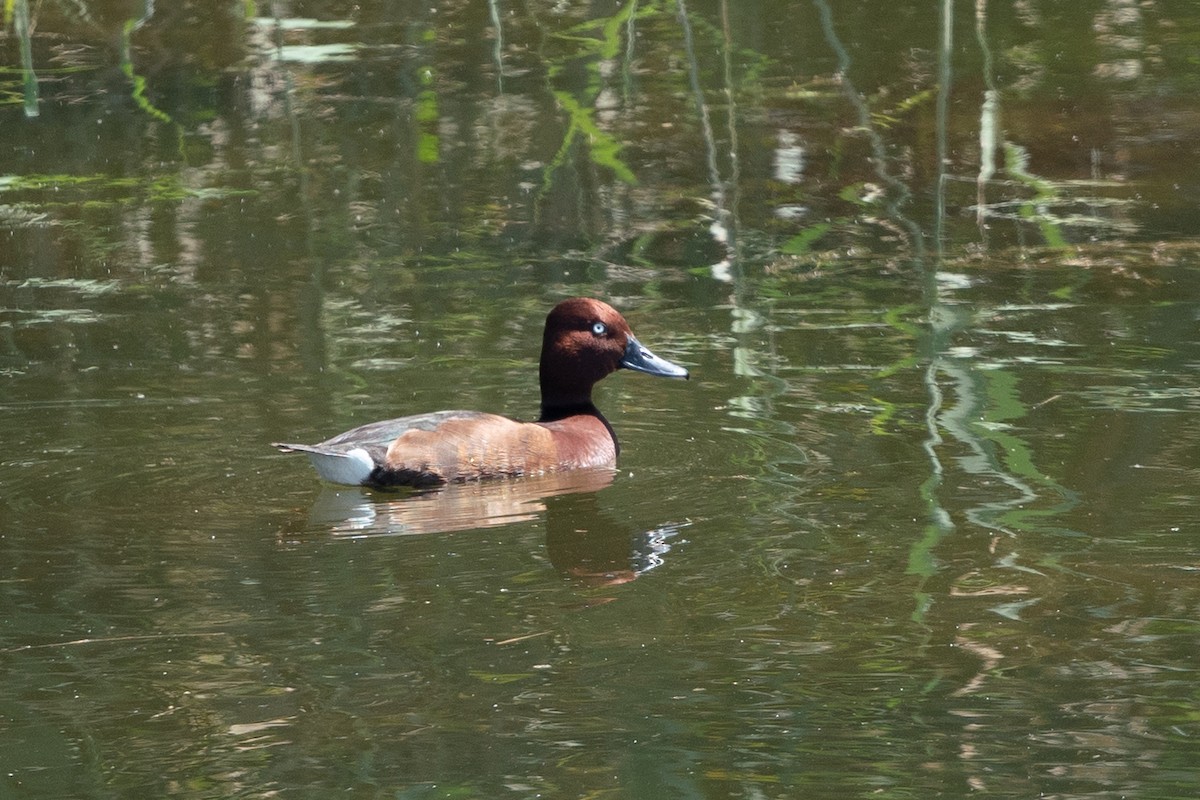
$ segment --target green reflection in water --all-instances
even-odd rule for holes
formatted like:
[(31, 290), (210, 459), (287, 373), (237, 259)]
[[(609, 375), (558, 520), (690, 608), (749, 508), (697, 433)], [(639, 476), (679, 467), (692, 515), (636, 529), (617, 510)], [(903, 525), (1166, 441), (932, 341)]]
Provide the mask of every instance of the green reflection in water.
[(438, 97), (434, 89), (434, 73), (430, 67), (420, 69), (420, 82), (423, 87), (416, 97), (415, 120), (418, 126), (416, 154), (419, 162), (426, 164), (436, 164), (439, 160), (439, 138), (437, 132), (439, 117)]
[[(1017, 376), (1006, 369), (988, 369), (980, 373), (985, 383), (985, 392), (988, 402), (981, 419), (971, 425), (979, 438), (995, 443), (1005, 473), (1023, 481), (1014, 485), (1035, 496), (1023, 497), (1020, 502), (989, 504), (975, 511), (980, 521), (1005, 531), (1036, 530), (1061, 533), (1068, 532), (1060, 528), (1047, 528), (1043, 523), (1074, 508), (1078, 502), (1078, 496), (1040, 471), (1035, 465), (1033, 451), (1028, 443), (1008, 429), (1007, 422), (1027, 417), (1028, 410), (1019, 397)], [(1043, 499), (1048, 494), (1060, 496), (1063, 500), (1049, 508), (1023, 508), (1025, 500)], [(1042, 491), (1038, 492), (1032, 487), (1039, 487)], [(993, 468), (1000, 469), (998, 462)]]
[(132, 33), (145, 22), (150, 13), (150, 7), (147, 3), (146, 16), (138, 19), (131, 19), (126, 22), (122, 29), (120, 67), (122, 71), (131, 82), (132, 86), (132, 92), (131, 96), (137, 106), (153, 118), (166, 123), (173, 123), (173, 119), (165, 112), (155, 106), (146, 95), (146, 78), (135, 71), (132, 56)]
[(1020, 215), (1023, 219), (1035, 221), (1048, 246), (1057, 249), (1064, 249), (1068, 244), (1057, 222), (1043, 210), (1044, 206), (1057, 200), (1058, 194), (1052, 182), (1035, 176), (1029, 171), (1027, 150), (1019, 145), (1006, 141), (1004, 148), (1006, 169), (1017, 180), (1033, 189), (1035, 193), (1033, 198), (1020, 206)]
[[(586, 57), (587, 82), (582, 91), (583, 99), (577, 98), (573, 90), (550, 89), (556, 101), (568, 118), (568, 125), (559, 148), (552, 159), (543, 179), (542, 196), (546, 195), (552, 186), (554, 173), (564, 165), (574, 144), (581, 139), (587, 142), (589, 156), (594, 163), (609, 170), (622, 182), (632, 185), (638, 184), (634, 171), (618, 156), (623, 144), (613, 135), (598, 126), (594, 118), (595, 109), (592, 105), (603, 87), (603, 78), (600, 70), (602, 62), (615, 58), (620, 52), (622, 28), (631, 22), (637, 9), (637, 0), (631, 0), (610, 17), (592, 21), (560, 33), (557, 37), (574, 44), (580, 49), (560, 59), (547, 62), (547, 81), (552, 84), (563, 72), (569, 62)], [(581, 31), (598, 29), (601, 33), (599, 39), (580, 35)]]

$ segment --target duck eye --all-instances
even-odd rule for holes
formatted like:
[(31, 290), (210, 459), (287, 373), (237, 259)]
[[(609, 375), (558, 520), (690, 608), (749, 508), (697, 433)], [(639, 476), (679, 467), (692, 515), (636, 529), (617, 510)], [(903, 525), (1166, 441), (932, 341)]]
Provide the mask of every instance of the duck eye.
[(607, 326), (601, 322), (595, 322), (592, 326), (591, 331), (596, 336), (603, 336), (607, 334)]

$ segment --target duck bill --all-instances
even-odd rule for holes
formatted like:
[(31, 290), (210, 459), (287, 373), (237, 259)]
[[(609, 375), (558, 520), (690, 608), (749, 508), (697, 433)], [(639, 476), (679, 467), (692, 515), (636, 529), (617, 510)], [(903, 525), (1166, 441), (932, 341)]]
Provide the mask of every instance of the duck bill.
[(672, 362), (657, 356), (647, 348), (642, 345), (632, 334), (628, 334), (626, 347), (620, 365), (625, 368), (658, 376), (687, 379), (690, 375), (686, 369)]

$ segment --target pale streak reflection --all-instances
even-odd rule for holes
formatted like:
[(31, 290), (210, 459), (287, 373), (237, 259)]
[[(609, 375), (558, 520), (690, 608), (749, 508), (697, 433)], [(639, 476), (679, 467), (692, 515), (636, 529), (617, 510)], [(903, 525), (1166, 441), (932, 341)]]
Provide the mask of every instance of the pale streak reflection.
[(372, 537), (441, 534), (544, 520), (547, 554), (555, 569), (590, 586), (624, 584), (663, 564), (672, 540), (687, 523), (664, 523), (646, 530), (633, 529), (628, 522), (611, 520), (598, 501), (598, 493), (613, 483), (616, 473), (608, 468), (448, 486), (431, 492), (390, 494), (351, 487), (324, 486), (309, 511), (308, 530), (327, 530), (334, 538), (354, 539)]
[(805, 151), (798, 135), (785, 129), (780, 129), (778, 133), (778, 146), (773, 153), (773, 172), (775, 180), (788, 184), (797, 184), (802, 181), (805, 165)]

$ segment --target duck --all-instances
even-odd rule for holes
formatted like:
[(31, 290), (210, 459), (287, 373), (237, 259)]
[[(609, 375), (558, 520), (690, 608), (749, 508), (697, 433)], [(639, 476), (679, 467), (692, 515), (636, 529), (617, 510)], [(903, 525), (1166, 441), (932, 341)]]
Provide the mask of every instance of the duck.
[(635, 337), (623, 315), (610, 305), (595, 298), (575, 297), (560, 301), (546, 316), (539, 364), (540, 414), (536, 421), (526, 422), (487, 412), (459, 410), (436, 411), (365, 424), (313, 445), (277, 442), (272, 445), (284, 453), (305, 453), (321, 478), (335, 484), (382, 489), (405, 487), (428, 489), (456, 483), (597, 468), (615, 468), (620, 448), (614, 429), (592, 401), (593, 386), (621, 368), (666, 378), (690, 378), (686, 368), (654, 354)]

